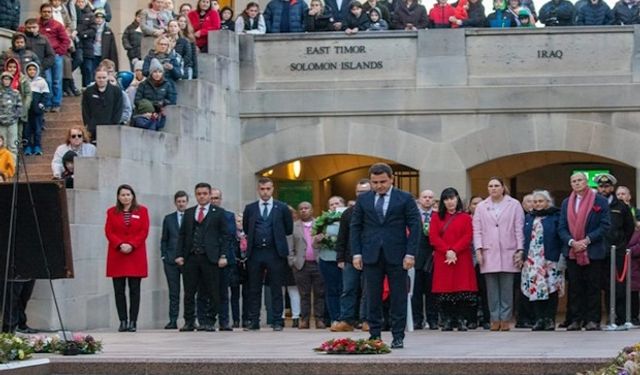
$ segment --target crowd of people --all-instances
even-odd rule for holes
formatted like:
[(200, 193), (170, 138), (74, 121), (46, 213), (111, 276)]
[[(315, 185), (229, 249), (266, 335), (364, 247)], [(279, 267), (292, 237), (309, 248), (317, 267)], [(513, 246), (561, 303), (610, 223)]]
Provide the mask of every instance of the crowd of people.
[[(230, 331), (236, 328), (252, 331), (261, 329), (261, 305), (264, 293), (267, 322), (276, 332), (284, 328), (285, 294), (289, 297), (294, 329), (327, 329), (343, 332), (361, 329), (377, 339), (383, 330), (391, 330), (395, 347), (402, 347), (406, 328), (450, 331), (482, 328), (493, 331), (509, 331), (513, 326), (537, 331), (601, 329), (603, 298), (609, 290), (610, 247), (615, 246), (616, 273), (628, 267), (633, 279), (632, 322), (639, 325), (640, 230), (628, 187), (618, 185), (615, 177), (607, 173), (595, 177), (597, 189), (589, 188), (586, 174), (577, 171), (570, 177), (571, 193), (558, 208), (548, 190), (536, 190), (517, 202), (501, 179), (493, 176), (487, 183), (488, 198), (472, 197), (466, 206), (455, 187), (445, 188), (438, 197), (430, 189), (423, 190), (417, 198), (394, 187), (392, 169), (381, 162), (370, 167), (369, 178), (356, 182), (356, 200), (347, 202), (340, 196), (331, 197), (323, 214), (315, 216), (310, 202), (300, 202), (296, 209), (274, 198), (274, 181), (264, 176), (257, 182), (258, 199), (236, 215), (222, 208), (222, 191), (200, 182), (194, 189), (196, 204), (189, 208), (189, 193), (180, 190), (173, 196), (176, 209), (163, 219), (160, 251), (170, 296), (167, 329), (178, 329), (181, 281), (184, 283), (184, 324), (179, 331), (216, 331)], [(116, 206), (109, 209), (105, 229), (109, 243), (107, 276), (113, 278), (121, 331), (136, 331), (141, 279), (148, 275), (145, 242), (149, 229), (147, 208), (137, 203), (133, 189), (125, 184), (118, 189)], [(618, 278), (615, 287), (615, 324), (625, 324), (625, 280)], [(566, 315), (562, 322), (556, 322), (559, 298), (567, 293)], [(626, 248), (632, 251), (631, 265), (624, 267)], [(410, 299), (412, 327), (407, 325), (407, 304)], [(125, 284), (129, 284), (130, 308), (126, 307)], [(410, 268), (416, 275), (408, 278)]]

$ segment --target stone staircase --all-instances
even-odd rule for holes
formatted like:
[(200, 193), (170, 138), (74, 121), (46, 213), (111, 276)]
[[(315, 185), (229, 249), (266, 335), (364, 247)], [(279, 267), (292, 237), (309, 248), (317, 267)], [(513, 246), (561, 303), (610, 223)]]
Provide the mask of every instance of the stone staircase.
[[(60, 113), (49, 113), (45, 114), (45, 123), (46, 129), (42, 134), (42, 143), (43, 155), (39, 156), (34, 155), (25, 157), (28, 175), (30, 181), (49, 181), (52, 179), (51, 162), (55, 151), (58, 146), (66, 142), (67, 129), (75, 125), (83, 125), (81, 109), (81, 97), (64, 97)], [(20, 181), (25, 181), (24, 171), (21, 167)]]

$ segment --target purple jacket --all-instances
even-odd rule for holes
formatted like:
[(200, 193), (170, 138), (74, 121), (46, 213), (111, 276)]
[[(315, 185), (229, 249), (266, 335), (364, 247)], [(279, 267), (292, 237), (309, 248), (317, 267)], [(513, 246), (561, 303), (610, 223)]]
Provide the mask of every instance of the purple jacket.
[(631, 251), (631, 287), (632, 291), (640, 291), (640, 230), (635, 230), (631, 239), (629, 242), (628, 247)]
[(487, 198), (477, 206), (473, 219), (473, 243), (476, 249), (482, 249), (483, 263), (480, 267), (481, 273), (509, 272), (516, 273), (521, 271), (514, 265), (513, 256), (516, 251), (523, 248), (524, 237), (523, 233), (524, 219), (524, 212), (519, 202), (508, 195), (504, 197), (503, 208), (497, 220), (491, 210), (491, 198)]

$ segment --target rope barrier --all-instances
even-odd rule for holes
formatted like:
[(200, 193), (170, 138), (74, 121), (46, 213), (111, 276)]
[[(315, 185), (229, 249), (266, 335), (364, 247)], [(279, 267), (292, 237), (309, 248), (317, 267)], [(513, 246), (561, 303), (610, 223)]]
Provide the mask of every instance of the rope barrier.
[(617, 277), (616, 277), (618, 282), (622, 283), (625, 279), (627, 274), (630, 261), (630, 254), (628, 253), (626, 254), (625, 255), (623, 269), (621, 274), (619, 274), (616, 272)]

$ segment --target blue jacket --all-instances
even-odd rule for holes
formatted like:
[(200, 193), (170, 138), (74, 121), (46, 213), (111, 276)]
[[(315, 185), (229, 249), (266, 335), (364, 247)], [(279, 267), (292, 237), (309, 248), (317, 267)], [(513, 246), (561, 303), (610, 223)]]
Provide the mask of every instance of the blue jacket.
[(539, 21), (548, 26), (571, 26), (573, 25), (575, 9), (573, 4), (566, 0), (561, 0), (557, 2), (551, 0), (542, 7), (539, 14)]
[[(560, 213), (557, 207), (555, 212), (547, 216), (542, 219), (544, 254), (546, 259), (554, 262), (558, 262), (563, 247), (562, 242), (558, 233), (558, 228)], [(530, 246), (533, 224), (535, 216), (528, 214), (525, 217), (525, 222), (523, 230), (524, 234), (524, 256), (526, 260)]]
[(613, 24), (613, 14), (609, 6), (601, 0), (596, 5), (592, 5), (590, 2), (586, 4), (579, 9), (578, 14), (576, 25), (609, 25)]
[[(591, 242), (587, 249), (588, 254), (590, 259), (599, 260), (604, 259), (608, 251), (605, 244), (605, 234), (610, 230), (609, 202), (605, 198), (597, 194), (594, 202), (594, 206), (588, 216), (585, 233), (590, 238)], [(559, 234), (562, 241), (563, 253), (568, 257), (569, 249), (568, 242), (573, 239), (569, 229), (567, 218), (568, 203), (569, 197), (563, 201), (558, 229)]]
[[(289, 3), (289, 0), (273, 0), (268, 3), (263, 15), (268, 33), (280, 33), (281, 32), (282, 11), (285, 3)], [(289, 6), (289, 32), (304, 32), (304, 20), (305, 16), (308, 12), (308, 6), (304, 0), (297, 0), (295, 4)]]
[(401, 265), (406, 254), (415, 256), (419, 245), (419, 240), (422, 232), (420, 214), (414, 199), (412, 195), (396, 188), (392, 188), (384, 221), (381, 222), (375, 210), (374, 203), (376, 194), (372, 191), (363, 194), (358, 197), (350, 224), (350, 236), (352, 255), (361, 255), (364, 264), (376, 264), (382, 255), (386, 263), (392, 265)]

